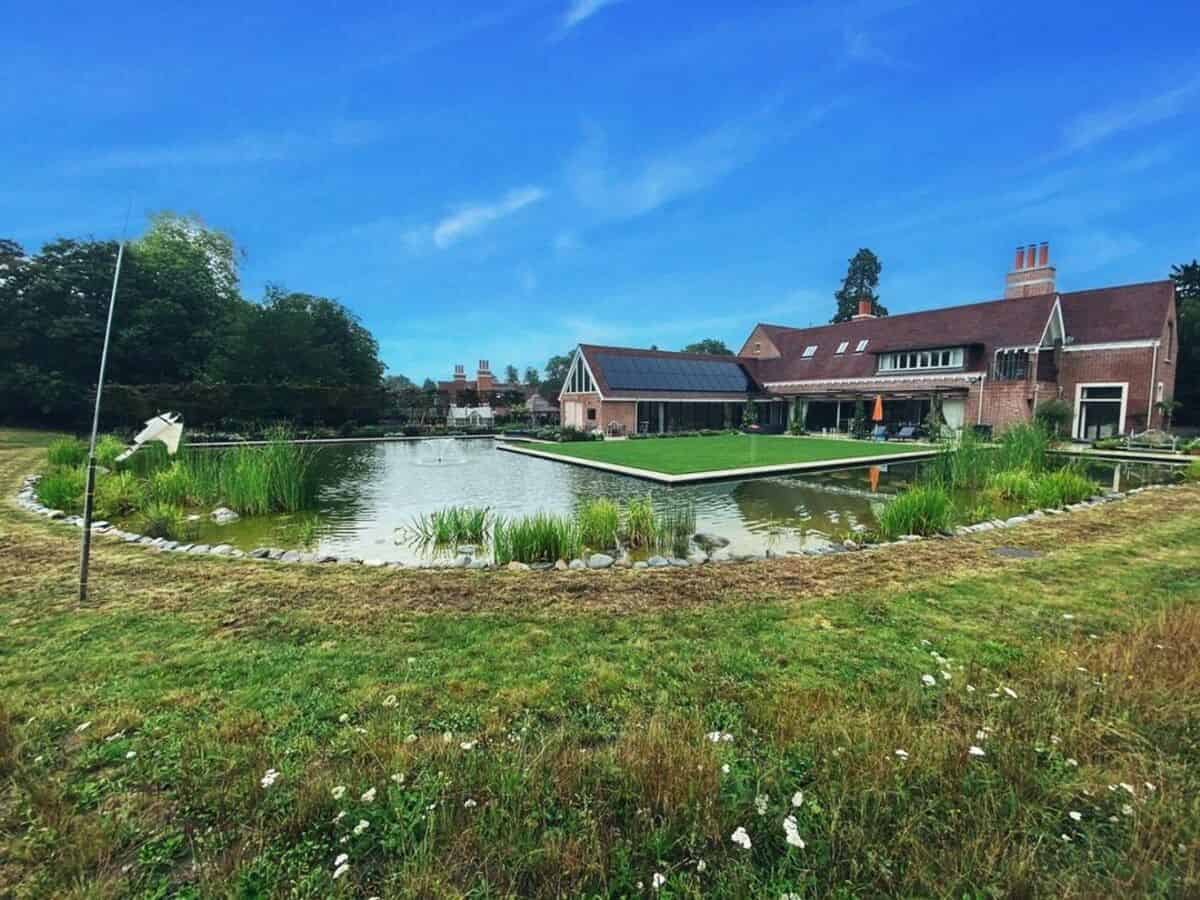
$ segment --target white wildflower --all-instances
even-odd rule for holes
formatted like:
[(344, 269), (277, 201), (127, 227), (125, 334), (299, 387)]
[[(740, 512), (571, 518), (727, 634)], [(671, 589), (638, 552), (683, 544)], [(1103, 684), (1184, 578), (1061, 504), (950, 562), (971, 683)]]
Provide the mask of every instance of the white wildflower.
[(804, 791), (798, 791), (793, 794), (791, 801), (792, 807), (798, 808), (803, 805), (804, 795)]
[(395, 773), (391, 775), (391, 779), (395, 784), (400, 785), (404, 784), (405, 778), (405, 773)]
[(332, 788), (331, 793), (333, 799), (338, 800), (342, 799), (346, 792), (346, 787), (342, 785), (339, 785)]
[(414, 733), (409, 733), (405, 739), (405, 743), (409, 744), (417, 742), (417, 737)]
[(467, 799), (464, 803), (464, 808), (469, 809), (476, 808), (477, 802), (473, 799)]
[(75, 730), (76, 733), (81, 733), (87, 730), (92, 725), (92, 721), (88, 720), (78, 725)]
[(721, 772), (724, 774), (729, 774), (731, 770), (729, 764), (723, 764), (721, 767)]
[(465, 741), (460, 743), (460, 748), (465, 751), (469, 751), (474, 749), (478, 742), (477, 740), (472, 740), (470, 741)]
[(348, 862), (349, 858), (347, 853), (340, 853), (336, 858), (334, 862), (335, 867), (339, 867)]
[(339, 879), (349, 871), (349, 864), (344, 863), (336, 868), (333, 874), (333, 879), (335, 880)]
[(259, 782), (264, 789), (270, 788), (276, 782), (279, 777), (279, 773), (273, 768), (269, 768)]
[(1083, 816), (1080, 812), (1072, 810), (1068, 814), (1073, 821), (1078, 822), (1082, 820)]
[(739, 826), (731, 836), (731, 841), (745, 850), (751, 849), (751, 841), (749, 836), (744, 827)]
[(1074, 758), (1067, 758), (1064, 763), (1069, 767), (1078, 767), (1078, 761)]
[(973, 685), (967, 683), (966, 688), (966, 689), (968, 693), (974, 693), (976, 689)]
[(951, 680), (952, 676), (950, 672), (943, 670), (940, 673), (943, 679), (943, 680), (947, 681)]
[(453, 736), (450, 731), (445, 731), (442, 736), (444, 743), (451, 743)]
[(921, 678), (922, 681), (925, 686), (933, 686), (936, 684), (936, 680), (933, 675), (927, 674), (923, 674)]
[(125, 755), (125, 759), (130, 760), (135, 759), (137, 755), (136, 751), (130, 750)]
[(1129, 804), (1122, 804), (1122, 814), (1126, 816), (1132, 816), (1134, 812), (1133, 807)]
[(1009, 687), (1005, 686), (1003, 689), (1004, 693), (1010, 698), (1017, 699), (1018, 695)]
[(1065, 620), (1071, 620), (1076, 617), (1072, 614), (1068, 613), (1064, 613), (1061, 617)]
[(387, 708), (397, 707), (398, 703), (398, 697), (394, 694), (390, 694), (383, 700), (382, 705)]
[(697, 860), (696, 869), (698, 873), (702, 873), (706, 871), (707, 867), (705, 860), (701, 859)]
[(354, 828), (353, 833), (357, 836), (365, 832), (370, 826), (369, 821), (361, 818)]
[(895, 750), (895, 755), (902, 760), (908, 760), (909, 756), (908, 752), (902, 749)]
[(372, 787), (361, 795), (360, 800), (365, 803), (370, 803), (374, 801), (376, 797), (376, 787)]
[(656, 890), (660, 889), (666, 882), (666, 877), (660, 873), (655, 872), (653, 876), (651, 884), (653, 889)]
[(1149, 792), (1153, 792), (1156, 791), (1156, 787), (1153, 783), (1146, 781), (1148, 782), (1144, 782), (1144, 785)]
[(1126, 783), (1120, 783), (1120, 787), (1126, 791), (1129, 795), (1133, 796), (1135, 795), (1135, 791), (1134, 787), (1130, 784)]
[(789, 815), (783, 821), (783, 826), (785, 834), (785, 840), (788, 845), (802, 849), (806, 847), (805, 843), (798, 833), (798, 826), (794, 815)]
[(344, 809), (337, 814), (333, 820), (333, 824), (338, 824), (347, 814)]
[(125, 736), (125, 732), (122, 730), (109, 735), (104, 738), (105, 742), (108, 743), (122, 738)]
[(1055, 735), (1051, 735), (1050, 741), (1054, 745), (1060, 744), (1061, 740), (1060, 736)]
[(754, 803), (758, 816), (764, 816), (766, 813), (769, 801), (769, 796), (766, 794), (760, 794), (756, 796)]
[(975, 734), (976, 739), (981, 741), (986, 739), (988, 737), (988, 733), (982, 729), (978, 729)]
[(1063, 842), (1070, 843), (1071, 839), (1066, 833), (1060, 835), (1061, 838)]
[(339, 716), (338, 722), (342, 724), (346, 724), (350, 721), (350, 717), (348, 713), (344, 713)]
[(968, 751), (970, 756), (978, 757), (982, 757), (986, 755), (984, 750), (980, 747), (976, 745), (971, 745)]

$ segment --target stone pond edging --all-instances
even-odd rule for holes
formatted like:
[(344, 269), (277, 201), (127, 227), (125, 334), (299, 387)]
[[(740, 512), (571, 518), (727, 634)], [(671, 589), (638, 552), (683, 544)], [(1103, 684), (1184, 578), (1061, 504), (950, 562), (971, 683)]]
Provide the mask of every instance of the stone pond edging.
[[(263, 547), (246, 552), (227, 544), (197, 544), (150, 537), (120, 529), (103, 520), (92, 522), (92, 533), (145, 547), (155, 552), (168, 552), (290, 564), (345, 565), (425, 571), (470, 570), (513, 571), (597, 571), (612, 568), (649, 569), (684, 569), (709, 564), (723, 564), (802, 556), (823, 556), (854, 552), (869, 552), (886, 547), (928, 540), (943, 540), (988, 531), (1017, 527), (1028, 522), (1103, 506), (1148, 491), (1178, 489), (1178, 484), (1151, 484), (1123, 492), (1107, 491), (1061, 509), (1042, 509), (1001, 520), (997, 519), (956, 527), (953, 532), (926, 538), (916, 535), (906, 535), (894, 541), (870, 543), (847, 539), (842, 542), (826, 541), (812, 548), (780, 554), (769, 549), (760, 554), (732, 553), (713, 536), (697, 535), (705, 549), (698, 547), (685, 558), (655, 556), (641, 562), (601, 553), (590, 554), (586, 559), (560, 560), (555, 563), (528, 564), (517, 562), (499, 566), (474, 557), (476, 548), (464, 545), (449, 559), (439, 564), (415, 566), (399, 562)], [(82, 529), (83, 518), (44, 506), (36, 498), (36, 484), (41, 476), (27, 475), (15, 499), (19, 507), (49, 520)]]

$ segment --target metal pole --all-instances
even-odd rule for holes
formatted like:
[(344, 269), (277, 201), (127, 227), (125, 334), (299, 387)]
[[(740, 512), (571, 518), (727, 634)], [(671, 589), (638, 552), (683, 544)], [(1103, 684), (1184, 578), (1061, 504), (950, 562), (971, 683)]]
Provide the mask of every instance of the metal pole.
[(94, 413), (89, 446), (86, 485), (84, 503), (84, 515), (79, 574), (79, 585), (78, 598), (80, 603), (86, 602), (87, 596), (91, 530), (93, 512), (96, 462), (95, 456), (101, 400), (118, 283), (123, 258), (124, 240), (119, 245), (110, 298), (96, 392)]

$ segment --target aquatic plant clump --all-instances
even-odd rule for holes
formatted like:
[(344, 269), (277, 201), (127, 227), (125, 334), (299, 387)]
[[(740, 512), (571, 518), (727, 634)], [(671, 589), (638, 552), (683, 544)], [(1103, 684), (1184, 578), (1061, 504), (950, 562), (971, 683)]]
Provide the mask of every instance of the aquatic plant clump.
[(626, 507), (623, 528), (623, 535), (628, 545), (635, 548), (649, 547), (655, 545), (658, 535), (657, 519), (651, 498), (646, 496), (630, 500)]
[(73, 438), (63, 438), (51, 442), (47, 448), (47, 457), (51, 466), (59, 466), (72, 467), (84, 464), (87, 458), (87, 445), (81, 441)]
[(904, 535), (912, 534), (926, 536), (949, 531), (953, 518), (953, 503), (949, 493), (945, 488), (932, 485), (916, 486), (890, 501), (879, 516), (879, 532), (885, 539), (893, 540)]
[(60, 466), (52, 469), (43, 475), (39, 480), (36, 487), (36, 495), (39, 502), (48, 508), (61, 510), (65, 512), (77, 512), (82, 509), (83, 500), (86, 484), (86, 473), (83, 468)]
[(143, 483), (134, 475), (128, 472), (110, 473), (98, 477), (95, 485), (94, 502), (95, 513), (98, 517), (107, 519), (130, 514), (141, 505), (144, 493)]
[(492, 528), (493, 516), (489, 507), (452, 506), (430, 513), (417, 515), (410, 525), (408, 531), (418, 543), (445, 546), (455, 544), (481, 544), (486, 541)]
[(540, 562), (552, 562), (577, 558), (583, 546), (578, 525), (574, 520), (568, 517), (539, 512), (531, 515), (509, 519), (497, 519), (493, 531), (493, 552), (496, 563), (503, 565), (514, 561), (528, 564)]
[(136, 519), (140, 532), (148, 537), (182, 541), (194, 539), (197, 529), (193, 522), (189, 522), (183, 509), (177, 505), (152, 500), (141, 510)]
[(585, 500), (579, 507), (576, 517), (581, 541), (585, 546), (599, 550), (608, 550), (617, 546), (621, 528), (621, 511), (619, 505), (613, 500), (601, 497)]

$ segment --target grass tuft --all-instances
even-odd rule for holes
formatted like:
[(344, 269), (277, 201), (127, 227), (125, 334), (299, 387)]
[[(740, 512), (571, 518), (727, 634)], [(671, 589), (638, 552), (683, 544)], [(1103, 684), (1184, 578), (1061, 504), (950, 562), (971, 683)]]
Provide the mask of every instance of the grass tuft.
[(149, 537), (181, 541), (194, 540), (198, 530), (195, 523), (188, 521), (184, 510), (177, 505), (156, 501), (151, 501), (143, 507), (136, 518), (137, 527), (142, 534)]
[(484, 544), (492, 528), (493, 516), (489, 507), (451, 506), (428, 514), (420, 514), (415, 517), (407, 530), (418, 543), (441, 547), (459, 544)]
[(546, 513), (535, 514), (509, 519), (497, 519), (494, 526), (493, 548), (496, 563), (502, 565), (515, 561), (527, 564), (575, 559), (581, 554), (583, 544), (577, 523), (572, 518)]
[(51, 466), (75, 467), (84, 464), (87, 458), (87, 444), (75, 438), (61, 438), (51, 442), (46, 449), (47, 458)]
[(35, 491), (39, 502), (47, 507), (68, 512), (81, 512), (86, 484), (86, 471), (79, 467), (56, 466), (43, 474), (37, 483)]
[(611, 499), (602, 497), (586, 499), (579, 506), (576, 515), (580, 541), (587, 547), (596, 550), (610, 550), (617, 547), (621, 524), (621, 514), (619, 505)]
[(913, 534), (926, 536), (949, 531), (953, 517), (953, 504), (947, 490), (934, 484), (914, 487), (887, 503), (879, 518), (879, 531), (886, 540), (894, 540), (902, 535)]

